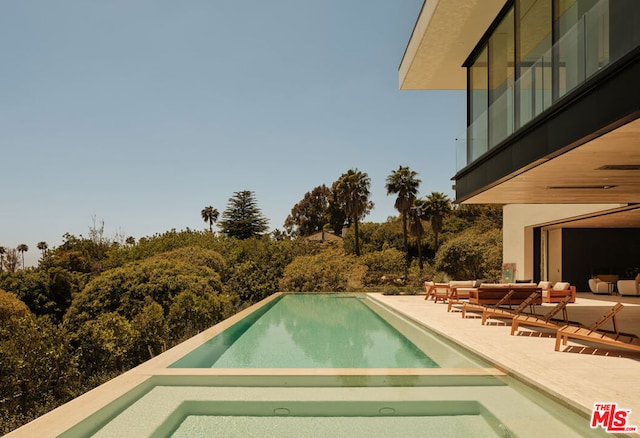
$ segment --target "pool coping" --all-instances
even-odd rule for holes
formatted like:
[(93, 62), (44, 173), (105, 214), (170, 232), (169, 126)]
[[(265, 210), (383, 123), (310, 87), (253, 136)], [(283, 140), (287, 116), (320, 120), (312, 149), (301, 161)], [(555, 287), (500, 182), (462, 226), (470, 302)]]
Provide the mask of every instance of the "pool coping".
[[(537, 390), (564, 406), (588, 419), (596, 402), (618, 402), (621, 408), (631, 409), (632, 413), (629, 424), (640, 425), (640, 407), (637, 400), (623, 394), (637, 394), (640, 389), (640, 385), (635, 378), (640, 370), (640, 354), (621, 352), (589, 353), (589, 348), (576, 342), (571, 342), (560, 352), (554, 351), (555, 336), (536, 336), (540, 332), (534, 329), (521, 328), (522, 332), (515, 336), (510, 336), (510, 326), (494, 321), (483, 326), (477, 318), (463, 320), (458, 312), (447, 312), (447, 305), (424, 300), (424, 295), (414, 295), (388, 296), (376, 293), (369, 296), (374, 300), (453, 342), (487, 361), (514, 379), (520, 384)], [(588, 324), (598, 318), (613, 303), (605, 302), (595, 302), (586, 298), (579, 298), (569, 311), (572, 320), (574, 315)], [(630, 304), (622, 322), (625, 329), (640, 315), (640, 306)], [(615, 383), (606, 383), (601, 377), (604, 371), (608, 381), (616, 379)], [(637, 436), (637, 434), (628, 434), (622, 436)]]

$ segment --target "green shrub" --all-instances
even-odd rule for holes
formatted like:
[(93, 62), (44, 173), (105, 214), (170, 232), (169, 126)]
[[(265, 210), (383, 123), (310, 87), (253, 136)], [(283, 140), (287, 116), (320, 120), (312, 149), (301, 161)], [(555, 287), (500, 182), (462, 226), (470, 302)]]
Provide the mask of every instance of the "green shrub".
[(178, 261), (194, 265), (207, 267), (215, 271), (222, 277), (224, 277), (227, 269), (226, 263), (223, 257), (217, 252), (210, 249), (206, 249), (196, 246), (189, 246), (156, 255), (156, 259), (162, 259)]
[(65, 319), (75, 328), (87, 320), (92, 319), (105, 312), (117, 312), (129, 321), (146, 306), (145, 299), (148, 297), (162, 306), (164, 313), (168, 312), (174, 298), (183, 291), (190, 291), (198, 295), (206, 295), (222, 292), (222, 283), (218, 273), (206, 266), (199, 266), (175, 260), (170, 260), (163, 256), (157, 256), (138, 262), (130, 263), (122, 267), (109, 270), (93, 280), (75, 297)]
[(313, 292), (336, 292), (361, 290), (366, 268), (357, 257), (345, 254), (342, 249), (329, 248), (315, 255), (296, 257), (285, 269), (283, 277), (280, 281), (279, 286), (281, 291)]
[(496, 281), (500, 278), (502, 262), (502, 237), (501, 230), (497, 229), (490, 230), (480, 233), (475, 229), (469, 229), (442, 245), (435, 258), (434, 267), (438, 270), (443, 271), (453, 279), (459, 280), (472, 279), (484, 279)]
[(3, 320), (0, 326), (0, 407), (0, 435), (7, 433), (12, 429), (43, 414), (79, 394), (76, 390), (79, 380), (79, 372), (74, 353), (69, 345), (69, 334), (64, 328), (54, 324), (49, 317), (37, 317), (30, 313), (23, 316), (15, 315)]
[(364, 279), (365, 285), (371, 285), (384, 284), (394, 280), (399, 279), (404, 277), (405, 259), (404, 255), (401, 251), (391, 248), (386, 250), (372, 252), (364, 254), (361, 258), (362, 263), (366, 266), (367, 270)]
[(16, 295), (0, 289), (0, 324), (12, 317), (20, 317), (29, 315), (31, 313), (27, 305), (19, 299), (18, 299)]
[(136, 364), (134, 350), (138, 334), (126, 318), (114, 312), (107, 312), (94, 319), (85, 322), (80, 328), (77, 334), (77, 344), (80, 355), (80, 368), (85, 372), (94, 372), (100, 369), (110, 371), (122, 372)]
[(274, 269), (270, 269), (265, 265), (260, 265), (252, 260), (247, 260), (234, 266), (230, 277), (225, 286), (225, 290), (227, 290), (238, 295), (241, 301), (249, 303), (255, 303), (278, 291), (278, 278)]

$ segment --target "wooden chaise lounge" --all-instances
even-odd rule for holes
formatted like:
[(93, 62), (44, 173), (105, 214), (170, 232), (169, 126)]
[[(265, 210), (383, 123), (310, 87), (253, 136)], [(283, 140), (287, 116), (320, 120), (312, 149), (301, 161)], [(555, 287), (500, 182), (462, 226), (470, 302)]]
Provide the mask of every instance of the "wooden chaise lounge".
[[(609, 346), (613, 347), (640, 351), (640, 340), (637, 336), (621, 333), (618, 330), (615, 320), (615, 315), (624, 307), (621, 303), (617, 303), (614, 307), (590, 328), (577, 327), (566, 325), (557, 330), (555, 346), (555, 351), (559, 351), (561, 342), (566, 346), (568, 339), (572, 338)], [(608, 320), (611, 320), (614, 328), (613, 332), (604, 331), (600, 329)]]
[[(483, 312), (488, 306), (476, 304), (473, 304), (469, 302), (464, 302), (462, 310), (462, 318), (465, 318), (467, 312)], [(510, 299), (515, 292), (516, 291), (510, 290), (498, 301), (492, 307), (497, 309), (504, 305), (507, 305)]]
[(511, 319), (520, 314), (528, 307), (530, 307), (530, 313), (534, 314), (534, 303), (541, 295), (537, 292), (533, 292), (514, 310), (499, 308), (486, 308), (483, 310), (481, 323), (484, 325), (488, 317), (492, 317), (503, 318)]
[(555, 316), (562, 312), (564, 324), (568, 324), (568, 316), (566, 306), (572, 299), (571, 295), (566, 295), (553, 309), (543, 316), (529, 315), (520, 314), (515, 316), (512, 320), (511, 335), (513, 335), (520, 325), (541, 327), (553, 329), (557, 329), (561, 327), (561, 321), (554, 320)]

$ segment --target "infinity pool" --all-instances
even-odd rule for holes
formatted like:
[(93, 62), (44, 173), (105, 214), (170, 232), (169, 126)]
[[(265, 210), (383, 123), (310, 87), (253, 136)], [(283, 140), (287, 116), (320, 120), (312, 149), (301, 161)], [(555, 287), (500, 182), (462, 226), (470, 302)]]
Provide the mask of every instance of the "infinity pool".
[(588, 427), (588, 420), (550, 398), (510, 378), (489, 364), (390, 309), (372, 297), (322, 294), (278, 294), (267, 299), (104, 385), (102, 398), (110, 400), (88, 414), (77, 412), (87, 408), (81, 397), (68, 405), (67, 415), (81, 418), (57, 436), (63, 437), (198, 437), (202, 436), (249, 437), (256, 436), (307, 437), (470, 436), (526, 437), (551, 436), (574, 437), (607, 436), (601, 429), (593, 430)]
[(296, 294), (284, 296), (255, 317), (243, 320), (171, 366), (185, 368), (211, 367), (216, 368), (431, 368), (440, 367), (429, 356), (365, 304), (363, 299), (355, 296), (341, 295)]

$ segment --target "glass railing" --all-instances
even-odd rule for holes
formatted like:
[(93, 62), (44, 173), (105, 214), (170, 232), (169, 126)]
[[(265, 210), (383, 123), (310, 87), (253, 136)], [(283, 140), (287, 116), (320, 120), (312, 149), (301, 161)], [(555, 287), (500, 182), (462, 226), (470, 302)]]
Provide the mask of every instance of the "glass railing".
[[(593, 76), (606, 66), (614, 62), (626, 53), (622, 53), (615, 59), (610, 59), (609, 40), (609, 0), (602, 0), (585, 14), (545, 53), (541, 57), (525, 66), (521, 64), (519, 78), (515, 81), (510, 77), (501, 96), (490, 105), (487, 111), (477, 117), (467, 129), (466, 154), (460, 154), (458, 145), (457, 171), (461, 169), (477, 159), (560, 100), (564, 96)], [(554, 84), (554, 68), (557, 72)]]
[[(522, 74), (516, 82), (519, 100), (519, 127), (524, 125), (550, 107), (553, 102), (552, 95), (552, 53), (551, 49), (531, 65), (522, 70)], [(495, 142), (492, 146), (496, 146)]]
[(467, 162), (467, 148), (468, 144), (467, 142), (466, 133), (460, 135), (455, 139), (456, 157), (456, 171), (462, 168), (467, 164), (461, 164)]

